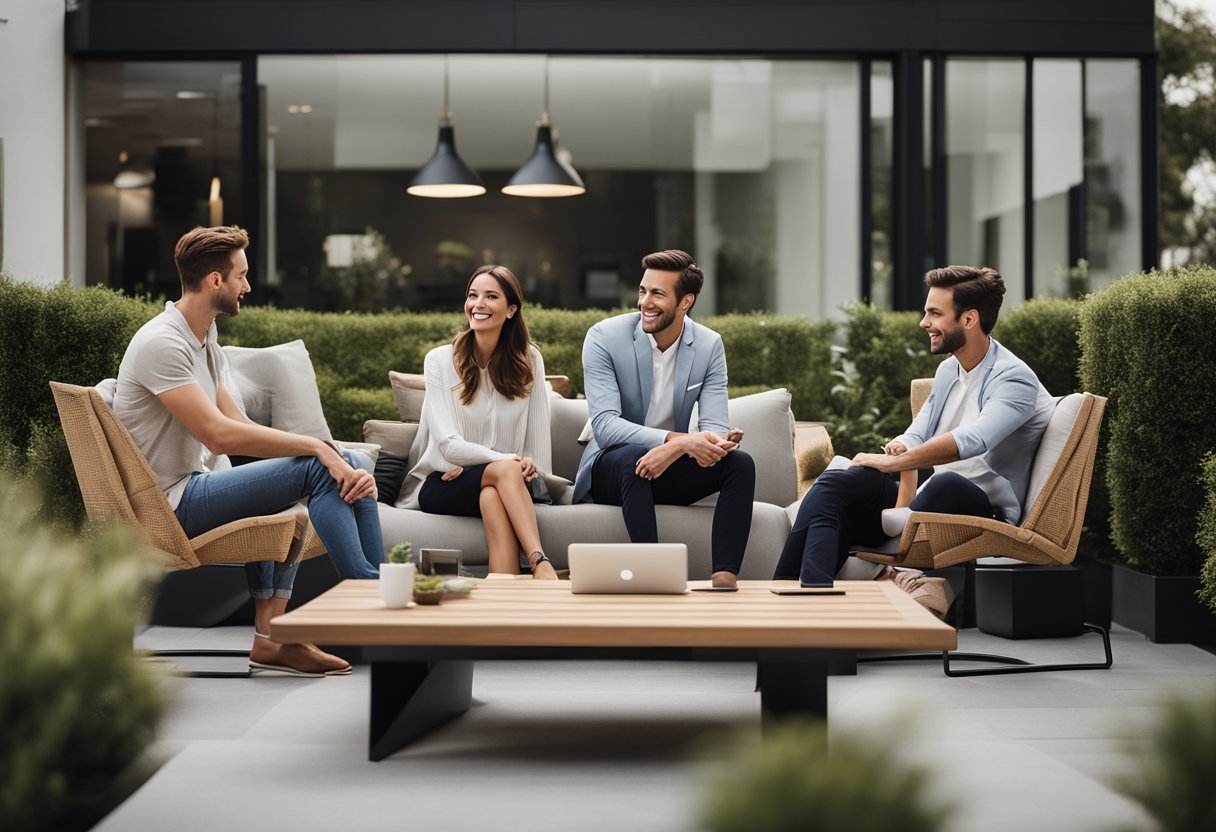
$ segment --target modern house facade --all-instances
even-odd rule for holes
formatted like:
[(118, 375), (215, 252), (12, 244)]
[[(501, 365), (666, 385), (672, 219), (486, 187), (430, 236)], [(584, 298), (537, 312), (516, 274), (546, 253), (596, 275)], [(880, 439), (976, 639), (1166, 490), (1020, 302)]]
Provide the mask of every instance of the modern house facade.
[[(646, 251), (677, 246), (693, 252), (708, 274), (701, 312), (764, 310), (822, 318), (858, 298), (889, 308), (918, 308), (924, 269), (950, 262), (988, 263), (1004, 273), (1013, 299), (1074, 294), (1157, 262), (1157, 84), (1152, 0), (934, 0), (613, 2), (513, 0), (311, 3), (252, 0), (230, 7), (190, 0), (155, 5), (131, 0), (72, 0), (56, 17), (34, 0), (16, 0), (0, 32), (0, 131), (3, 143), (4, 270), (24, 279), (58, 279), (151, 293), (175, 291), (171, 245), (194, 224), (238, 223), (253, 232), (254, 297), (310, 308), (445, 308), (472, 264), (503, 261), (518, 273), (531, 299), (552, 307), (612, 306), (630, 300), (640, 258)], [(531, 152), (542, 111), (552, 119), (560, 156), (586, 182), (586, 194), (554, 199), (507, 196), (500, 189)], [(409, 181), (431, 156), (444, 110), (451, 112), (457, 150), (488, 188), (484, 196), (431, 200), (405, 194)], [(44, 54), (58, 26), (58, 56)]]

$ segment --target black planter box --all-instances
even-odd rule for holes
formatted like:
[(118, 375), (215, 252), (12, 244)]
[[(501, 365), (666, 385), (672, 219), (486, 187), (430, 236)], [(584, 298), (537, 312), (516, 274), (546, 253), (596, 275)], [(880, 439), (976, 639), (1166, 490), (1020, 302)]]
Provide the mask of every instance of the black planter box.
[(977, 626), (982, 632), (1010, 639), (1068, 637), (1082, 635), (1086, 604), (1086, 586), (1083, 571), (1071, 566), (1044, 566), (1023, 564), (990, 566), (978, 564), (975, 571)]
[(1216, 615), (1201, 603), (1195, 594), (1200, 585), (1198, 576), (1164, 577), (1146, 574), (1121, 564), (1112, 564), (1112, 615), (1115, 622), (1144, 634), (1154, 643), (1185, 643), (1208, 644), (1216, 643)]

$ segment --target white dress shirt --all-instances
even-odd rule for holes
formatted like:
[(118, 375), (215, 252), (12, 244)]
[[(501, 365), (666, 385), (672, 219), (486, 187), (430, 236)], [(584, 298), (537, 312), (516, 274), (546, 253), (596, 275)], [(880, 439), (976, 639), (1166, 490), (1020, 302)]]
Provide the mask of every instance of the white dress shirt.
[(465, 467), (515, 457), (531, 457), (540, 471), (551, 472), (550, 418), (543, 359), (535, 347), (529, 348), (534, 373), (531, 395), (518, 399), (508, 399), (498, 392), (483, 370), (474, 400), (467, 405), (460, 403), (462, 383), (453, 363), (453, 347), (449, 344), (433, 349), (425, 358), (426, 393), (415, 447), (423, 450), (408, 476), (396, 503), (400, 508), (418, 508), (417, 496), (427, 476), (436, 471), (446, 472), (454, 467)]
[(665, 350), (659, 349), (653, 335), (647, 332), (646, 337), (650, 340), (653, 365), (651, 395), (650, 401), (645, 420), (645, 427), (659, 428), (670, 432), (675, 430), (674, 395), (675, 369), (676, 357), (683, 333), (683, 322), (680, 332), (675, 341)]

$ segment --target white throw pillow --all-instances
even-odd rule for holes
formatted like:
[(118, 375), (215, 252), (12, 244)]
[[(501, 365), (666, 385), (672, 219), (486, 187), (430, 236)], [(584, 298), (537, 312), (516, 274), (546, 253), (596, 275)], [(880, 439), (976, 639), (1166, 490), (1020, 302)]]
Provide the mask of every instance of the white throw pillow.
[(303, 340), (298, 340), (268, 348), (250, 348), (227, 346), (223, 348), (229, 360), (233, 380), (238, 389), (248, 417), (254, 422), (289, 432), (332, 441), (332, 435), (325, 420), (312, 364)]

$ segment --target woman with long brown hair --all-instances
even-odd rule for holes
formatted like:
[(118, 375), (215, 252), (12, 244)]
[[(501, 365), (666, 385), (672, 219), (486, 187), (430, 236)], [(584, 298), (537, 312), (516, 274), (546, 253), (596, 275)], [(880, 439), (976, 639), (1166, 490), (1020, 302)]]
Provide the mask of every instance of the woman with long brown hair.
[(543, 359), (531, 340), (523, 315), (523, 294), (515, 275), (506, 267), (489, 265), (475, 269), (467, 284), (464, 309), (468, 325), (450, 343), (430, 351), (425, 359), (426, 396), (422, 410), (419, 440), (425, 449), (407, 479), (402, 505), (432, 513), (483, 518), (491, 572), (517, 573), (520, 569), (519, 552), (525, 552), (534, 578), (556, 579), (555, 572), (542, 547), (528, 483), (551, 467), (550, 423)]

